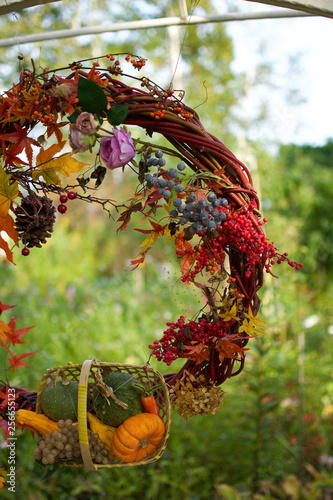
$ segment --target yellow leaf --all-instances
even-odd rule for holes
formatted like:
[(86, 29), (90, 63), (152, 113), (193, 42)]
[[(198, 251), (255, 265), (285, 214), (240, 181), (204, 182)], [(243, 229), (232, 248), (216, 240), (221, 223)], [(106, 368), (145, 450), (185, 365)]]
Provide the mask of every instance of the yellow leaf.
[(227, 322), (234, 318), (235, 321), (239, 321), (239, 317), (237, 317), (237, 307), (235, 302), (234, 304), (230, 310), (230, 311), (227, 312), (223, 314), (219, 314), (218, 316), (222, 318), (224, 322)]
[(265, 329), (269, 327), (269, 326), (265, 321), (260, 319), (258, 316), (255, 316), (254, 317), (250, 306), (248, 313), (245, 313), (246, 318), (243, 323), (239, 330), (240, 333), (245, 332), (249, 335), (254, 334), (252, 333), (258, 334), (262, 334), (270, 336), (265, 332)]
[(80, 171), (84, 166), (89, 165), (86, 163), (80, 162), (76, 159), (72, 158), (73, 152), (69, 153), (66, 153), (60, 156), (47, 161), (38, 165), (38, 168), (33, 172), (32, 176), (34, 181), (38, 179), (40, 175), (42, 175), (46, 184), (48, 185), (55, 184), (61, 184), (61, 178), (56, 174), (60, 174), (68, 177), (71, 173)]
[(11, 175), (6, 173), (2, 166), (0, 168), (0, 217), (6, 218), (12, 201), (17, 197), (19, 193), (17, 181), (11, 183)]
[(10, 354), (12, 354), (7, 345), (9, 342), (9, 337), (12, 333), (12, 332), (7, 324), (6, 324), (2, 321), (0, 321), (0, 346), (1, 346)]

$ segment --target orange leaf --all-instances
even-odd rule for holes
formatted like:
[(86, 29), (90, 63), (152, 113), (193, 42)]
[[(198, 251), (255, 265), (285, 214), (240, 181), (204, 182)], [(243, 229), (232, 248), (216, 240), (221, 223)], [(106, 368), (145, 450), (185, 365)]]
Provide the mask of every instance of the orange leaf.
[(46, 149), (42, 148), (41, 149), (38, 155), (37, 154), (36, 163), (37, 165), (48, 162), (49, 161), (58, 153), (62, 150), (65, 145), (67, 141), (62, 141), (62, 142), (55, 144), (54, 144), (45, 150)]
[(11, 331), (8, 325), (7, 325), (2, 321), (0, 321), (0, 346), (2, 346), (6, 351), (8, 353), (12, 355), (12, 354), (7, 345), (8, 343), (9, 345), (9, 336), (11, 333)]
[[(14, 226), (14, 219), (8, 213), (5, 218), (0, 218), (0, 232), (2, 231), (6, 232), (9, 237), (15, 242), (18, 242), (19, 236)], [(10, 249), (7, 241), (2, 238), (0, 233), (0, 248), (4, 250), (7, 258), (10, 262), (14, 264), (13, 259), (13, 253)]]
[(219, 352), (219, 358), (222, 364), (225, 358), (234, 359), (238, 359), (238, 353), (244, 359), (244, 351), (249, 350), (249, 348), (243, 348), (232, 342), (238, 334), (220, 339), (216, 347)]
[(0, 218), (6, 218), (12, 202), (19, 194), (18, 185), (17, 181), (12, 182), (11, 175), (6, 173), (6, 172), (2, 166), (0, 166)]
[(198, 344), (193, 344), (189, 346), (186, 345), (185, 348), (188, 351), (184, 356), (196, 361), (196, 364), (200, 364), (205, 360), (209, 360), (210, 352), (208, 345), (204, 343), (200, 343)]
[[(61, 180), (57, 173), (68, 177), (72, 173), (81, 170), (85, 166), (89, 164), (80, 162), (72, 157), (74, 153), (72, 152), (70, 153), (66, 153), (58, 157), (46, 160), (36, 166), (39, 167), (32, 172), (32, 177), (35, 182), (38, 178), (42, 175), (46, 184), (49, 185), (61, 185)], [(49, 150), (54, 147), (59, 147), (64, 141), (62, 143), (53, 145), (47, 150), (43, 153), (48, 153), (42, 156), (38, 155), (37, 162), (42, 158), (49, 156)]]

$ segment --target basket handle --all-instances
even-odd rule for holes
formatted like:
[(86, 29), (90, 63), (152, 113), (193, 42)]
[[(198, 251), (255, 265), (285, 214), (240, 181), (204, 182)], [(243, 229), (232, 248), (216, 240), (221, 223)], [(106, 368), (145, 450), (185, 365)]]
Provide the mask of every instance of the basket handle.
[(84, 361), (81, 368), (78, 391), (78, 421), (79, 439), (81, 454), (84, 465), (86, 469), (91, 470), (97, 470), (97, 466), (93, 463), (90, 452), (88, 436), (87, 419), (87, 403), (88, 385), (90, 370), (91, 366), (95, 359), (89, 359)]

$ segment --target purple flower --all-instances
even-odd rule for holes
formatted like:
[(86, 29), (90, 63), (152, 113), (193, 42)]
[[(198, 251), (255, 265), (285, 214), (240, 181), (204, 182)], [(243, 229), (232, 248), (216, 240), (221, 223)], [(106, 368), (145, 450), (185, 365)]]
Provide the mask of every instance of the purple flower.
[(79, 131), (76, 127), (72, 126), (70, 129), (69, 140), (70, 145), (72, 149), (75, 153), (79, 152), (83, 152), (87, 150), (91, 147), (90, 136)]
[(79, 131), (84, 134), (92, 135), (96, 133), (99, 127), (99, 122), (94, 117), (94, 115), (88, 112), (82, 112), (78, 117), (76, 121), (76, 126)]
[(115, 129), (113, 131), (113, 136), (107, 137), (102, 137), (100, 142), (101, 142), (100, 154), (103, 161), (109, 169), (113, 169), (125, 166), (135, 155), (136, 150), (133, 141), (131, 137), (131, 133), (125, 131), (125, 129), (121, 127), (119, 130)]

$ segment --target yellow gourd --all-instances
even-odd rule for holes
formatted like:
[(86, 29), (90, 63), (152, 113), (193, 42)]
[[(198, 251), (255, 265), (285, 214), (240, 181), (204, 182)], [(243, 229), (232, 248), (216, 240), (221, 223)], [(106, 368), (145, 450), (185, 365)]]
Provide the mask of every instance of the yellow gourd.
[(88, 412), (87, 415), (90, 426), (90, 430), (94, 433), (98, 434), (100, 442), (104, 443), (105, 447), (109, 453), (108, 458), (110, 459), (115, 458), (112, 450), (111, 443), (112, 445), (113, 436), (116, 430), (116, 428), (105, 424), (99, 420), (96, 416)]
[(42, 414), (38, 414), (33, 411), (21, 409), (16, 412), (16, 424), (21, 425), (28, 426), (38, 432), (44, 436), (54, 430), (59, 430), (57, 423), (46, 416)]

